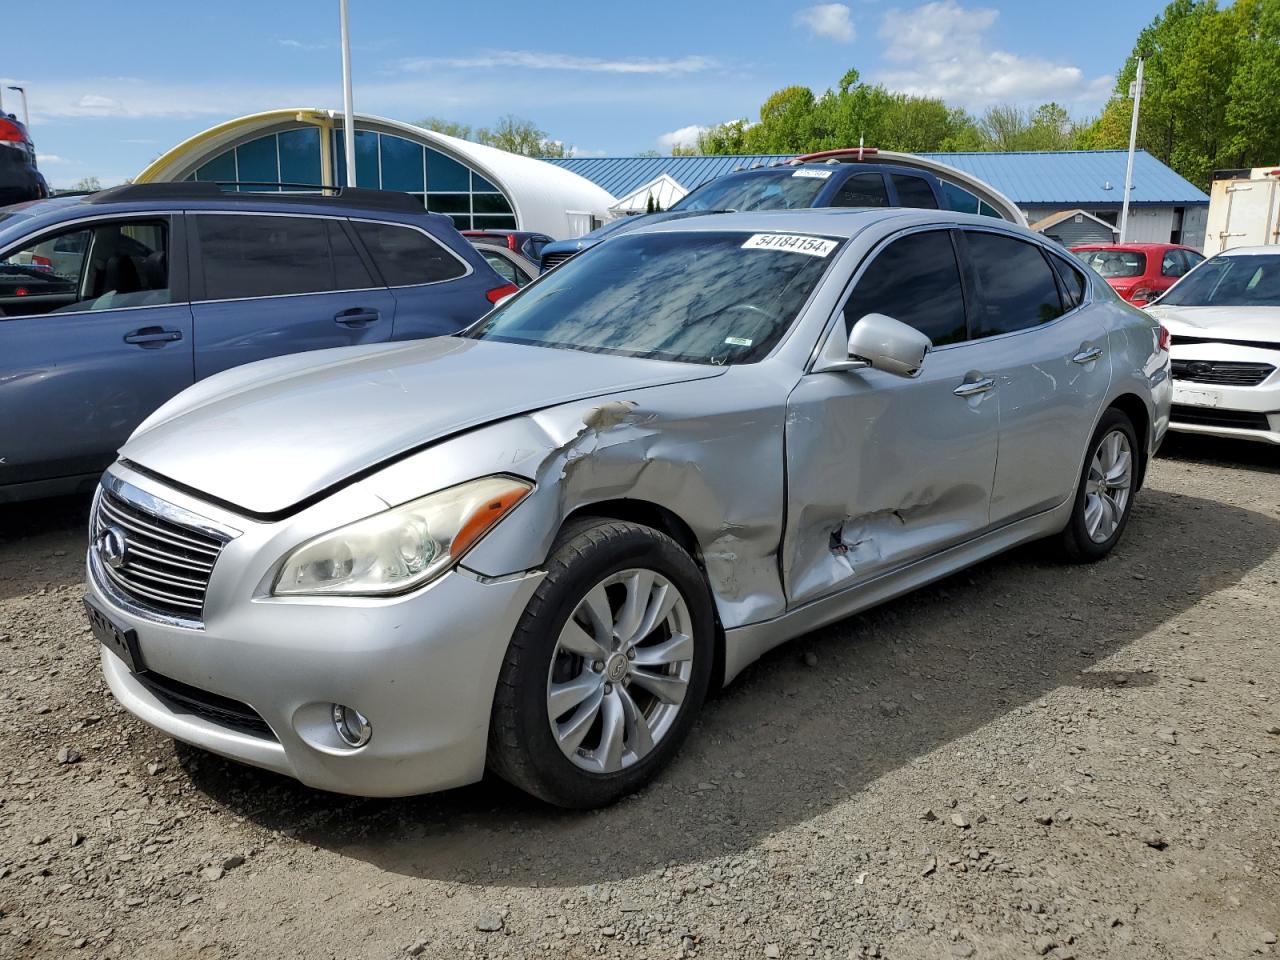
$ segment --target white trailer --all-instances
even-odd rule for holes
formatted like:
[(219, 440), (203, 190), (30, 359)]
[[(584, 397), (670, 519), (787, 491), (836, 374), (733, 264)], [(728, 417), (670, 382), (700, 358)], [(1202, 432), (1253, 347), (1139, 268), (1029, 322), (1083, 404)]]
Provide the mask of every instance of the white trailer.
[(1221, 179), (1215, 179), (1212, 184), (1204, 251), (1206, 256), (1211, 257), (1227, 249), (1238, 247), (1280, 244), (1280, 167), (1264, 167), (1231, 172)]

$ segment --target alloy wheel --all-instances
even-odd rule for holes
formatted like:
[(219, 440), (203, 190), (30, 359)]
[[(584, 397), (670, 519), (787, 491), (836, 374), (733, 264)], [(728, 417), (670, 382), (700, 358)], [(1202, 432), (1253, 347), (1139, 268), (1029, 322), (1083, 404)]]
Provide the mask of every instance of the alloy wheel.
[(1104, 543), (1114, 535), (1122, 520), (1127, 509), (1131, 492), (1133, 458), (1129, 440), (1124, 431), (1117, 429), (1109, 432), (1101, 439), (1094, 452), (1086, 481), (1084, 522), (1089, 536), (1095, 543)]
[(632, 765), (647, 756), (670, 730), (679, 712), (691, 678), (695, 648), (690, 610), (678, 587), (659, 573), (646, 569), (628, 569), (606, 576), (586, 593), (563, 626), (551, 662), (547, 684), (547, 713), (553, 734), (562, 752), (579, 768), (595, 773), (611, 773)]

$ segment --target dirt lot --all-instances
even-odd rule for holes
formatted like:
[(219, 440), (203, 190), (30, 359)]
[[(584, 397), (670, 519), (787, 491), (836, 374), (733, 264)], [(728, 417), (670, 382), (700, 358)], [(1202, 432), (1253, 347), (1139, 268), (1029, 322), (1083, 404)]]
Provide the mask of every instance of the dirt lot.
[(781, 648), (712, 702), (675, 767), (641, 795), (593, 816), (551, 812), (497, 783), (406, 801), (366, 801), (327, 795), (175, 745), (120, 711), (106, 692), (80, 609), (85, 505), (63, 500), (0, 512), (0, 957), (242, 958), (541, 957), (1012, 957), (1235, 958), (1280, 952), (1280, 460), (1280, 449), (1176, 439), (1155, 466), (1120, 551), (1102, 565), (1066, 569), (1025, 549)]

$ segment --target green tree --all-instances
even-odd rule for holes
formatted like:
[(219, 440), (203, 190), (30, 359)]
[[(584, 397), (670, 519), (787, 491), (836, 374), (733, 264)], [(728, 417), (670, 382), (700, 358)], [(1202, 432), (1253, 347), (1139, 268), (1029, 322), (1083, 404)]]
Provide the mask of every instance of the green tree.
[(509, 114), (500, 118), (492, 129), (482, 128), (475, 131), (474, 141), (528, 157), (563, 157), (568, 155), (568, 149), (563, 142), (549, 138), (548, 134), (531, 121)]
[(1228, 150), (1239, 166), (1258, 166), (1276, 162), (1280, 157), (1280, 94), (1276, 89), (1280, 81), (1280, 0), (1236, 0), (1232, 10), (1241, 21), (1240, 28), (1244, 40), (1228, 90), (1227, 125), (1232, 131)]
[(462, 139), (470, 140), (472, 136), (472, 128), (468, 125), (436, 117), (427, 117), (418, 121), (416, 125), (429, 130)]
[(72, 188), (73, 191), (82, 192), (95, 192), (102, 189), (102, 185), (99, 178), (95, 176), (90, 176), (80, 179)]

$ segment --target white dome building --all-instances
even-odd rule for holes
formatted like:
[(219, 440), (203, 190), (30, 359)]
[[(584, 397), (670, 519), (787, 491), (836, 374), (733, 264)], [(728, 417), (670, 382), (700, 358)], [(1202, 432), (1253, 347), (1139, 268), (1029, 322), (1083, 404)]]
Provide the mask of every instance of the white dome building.
[[(427, 210), (450, 215), (459, 229), (517, 229), (543, 232), (559, 240), (580, 236), (607, 219), (615, 198), (590, 180), (559, 166), (384, 118), (356, 114), (356, 186), (405, 191), (421, 198)], [(136, 183), (196, 180), (235, 184), (234, 189), (270, 192), (346, 185), (342, 116), (338, 111), (303, 108), (266, 111), (230, 120), (195, 135), (156, 159), (134, 179)]]

